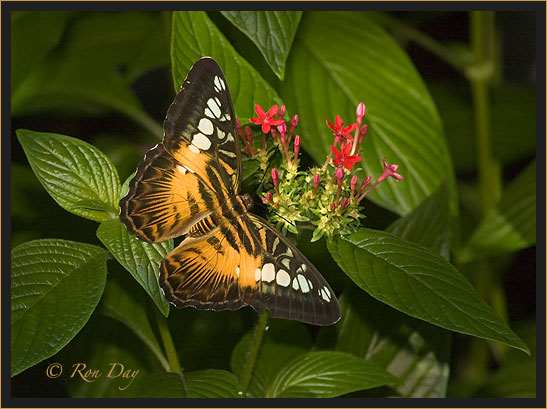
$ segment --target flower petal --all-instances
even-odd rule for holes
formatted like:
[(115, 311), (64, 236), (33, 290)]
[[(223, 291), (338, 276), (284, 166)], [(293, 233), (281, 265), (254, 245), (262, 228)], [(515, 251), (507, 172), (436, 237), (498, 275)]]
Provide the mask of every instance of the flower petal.
[(340, 129), (342, 127), (343, 123), (343, 122), (340, 116), (338, 115), (337, 115), (335, 120), (336, 128)]
[(278, 109), (278, 105), (273, 105), (268, 111), (266, 115), (268, 118), (269, 119), (273, 118), (277, 113), (279, 108)]
[(263, 121), (259, 118), (250, 118), (250, 121), (254, 124), (261, 124), (262, 122)]
[(266, 115), (263, 109), (257, 104), (255, 104), (255, 110), (260, 118), (262, 119), (266, 117)]
[(338, 158), (342, 156), (342, 154), (338, 149), (337, 150), (335, 146), (330, 146), (330, 148), (333, 154)]

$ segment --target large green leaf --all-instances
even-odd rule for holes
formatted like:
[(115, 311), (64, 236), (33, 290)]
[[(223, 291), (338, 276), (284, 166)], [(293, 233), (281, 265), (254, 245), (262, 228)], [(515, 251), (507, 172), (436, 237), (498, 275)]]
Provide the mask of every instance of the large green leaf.
[(183, 398), (187, 397), (185, 386), (185, 381), (183, 375), (171, 372), (163, 372), (159, 373), (154, 373), (140, 378), (132, 390), (134, 398)]
[(168, 317), (169, 311), (169, 305), (165, 299), (158, 283), (159, 271), (159, 266), (162, 260), (173, 248), (173, 240), (168, 240), (164, 242), (156, 244), (147, 244), (137, 239), (137, 237), (128, 233), (126, 228), (119, 219), (114, 219), (101, 223), (97, 231), (97, 236), (105, 246), (125, 269), (130, 272), (135, 279), (146, 291), (154, 301), (164, 316)]
[(11, 257), (11, 375), (15, 375), (58, 352), (81, 330), (97, 305), (103, 292), (106, 278), (106, 263), (107, 253), (99, 247), (70, 241), (55, 239), (43, 239), (29, 242), (18, 246), (12, 250)]
[(478, 294), (471, 284), (458, 270), (442, 257), (421, 246), (400, 239), (388, 233), (363, 228), (344, 238), (338, 237), (328, 243), (331, 254), (342, 269), (357, 285), (377, 299), (407, 314), (447, 329), (491, 340), (495, 340), (529, 353), (529, 348), (495, 313)]
[[(251, 397), (262, 398), (266, 396), (266, 390), (274, 378), (284, 366), (293, 359), (308, 352), (311, 347), (311, 341), (308, 332), (303, 324), (293, 321), (272, 319), (268, 325), (269, 329), (265, 332), (252, 372), (252, 376), (249, 384), (247, 396)], [(254, 341), (254, 331), (250, 331), (242, 337), (232, 352), (231, 363), (231, 369), (241, 381), (245, 369), (248, 364), (249, 357)]]
[[(422, 80), (409, 58), (393, 39), (365, 13), (353, 12), (310, 12), (304, 14), (288, 61), (287, 76), (281, 87), (281, 95), (290, 110), (299, 113), (299, 126), (303, 141), (303, 148), (309, 152), (318, 163), (323, 163), (333, 141), (332, 133), (325, 124), (325, 120), (333, 121), (337, 114), (341, 115), (346, 124), (354, 123), (356, 105), (362, 101), (368, 106), (365, 121), (369, 126), (362, 153), (364, 168), (361, 177), (371, 175), (376, 178), (383, 172), (382, 157), (386, 157), (388, 163), (399, 163), (399, 172), (406, 178), (397, 185), (392, 179), (379, 185), (370, 195), (371, 200), (399, 214), (407, 214), (447, 179), (451, 192), (454, 185), (451, 161), (443, 135), (441, 122), (432, 99)], [(451, 203), (455, 203), (455, 198), (451, 195)]]
[(465, 262), (481, 257), (497, 255), (522, 249), (534, 245), (536, 241), (536, 162), (535, 160), (521, 172), (504, 193), (497, 206), (491, 210), (479, 225), (470, 238), (464, 249), (458, 255), (458, 261)]
[(301, 11), (221, 11), (222, 14), (248, 37), (252, 41), (256, 44), (266, 61), (274, 72), (280, 79), (284, 79), (285, 65), (302, 13)]
[(130, 277), (125, 274), (124, 277), (112, 276), (112, 273), (107, 281), (101, 304), (101, 310), (105, 315), (117, 320), (126, 325), (148, 346), (158, 359), (165, 370), (169, 370), (169, 364), (166, 359), (148, 320), (147, 315), (146, 303), (142, 299), (145, 295)]
[(240, 386), (238, 381), (234, 374), (227, 371), (216, 369), (208, 369), (199, 371), (187, 373), (184, 374), (184, 379), (186, 383), (189, 398), (235, 398), (240, 397)]
[(253, 105), (257, 103), (264, 107), (269, 107), (274, 104), (281, 104), (281, 100), (275, 91), (245, 59), (239, 55), (220, 31), (203, 11), (183, 11), (173, 13), (171, 54), (172, 62), (172, 70), (175, 89), (178, 91), (184, 80), (191, 66), (199, 59), (206, 56), (211, 56), (219, 63), (227, 79), (238, 118), (243, 118), (242, 122), (247, 118), (256, 116)]
[[(11, 91), (12, 95), (16, 93), (20, 85), (30, 72), (41, 64), (44, 59), (48, 54), (60, 41), (69, 17), (74, 12), (65, 12), (40, 11), (28, 12), (15, 11), (11, 13)], [(35, 34), (40, 32), (40, 36)]]
[(403, 314), (380, 302), (354, 287), (343, 294), (340, 300), (342, 319), (335, 327), (338, 335), (336, 349), (362, 357), (380, 366), (400, 379), (400, 383), (392, 386), (392, 395), (402, 397), (445, 397), (448, 379), (451, 332)]
[(117, 172), (110, 160), (100, 150), (85, 142), (68, 136), (18, 129), (17, 135), (34, 172), (44, 187), (56, 202), (66, 210), (76, 215), (96, 221), (105, 221), (117, 216), (119, 212), (118, 204), (120, 189), (120, 184)]
[(451, 227), (452, 223), (452, 216), (450, 212), (449, 203), (448, 190), (446, 184), (442, 184), (435, 193), (425, 200), (409, 214), (407, 216), (400, 218), (389, 226), (386, 231), (406, 240), (419, 244), (448, 259), (450, 254), (450, 243), (452, 235)]
[(395, 377), (376, 365), (356, 356), (340, 352), (323, 351), (321, 352), (311, 352), (296, 358), (285, 366), (274, 379), (267, 391), (267, 397), (334, 397), (361, 390), (375, 387), (398, 381)]

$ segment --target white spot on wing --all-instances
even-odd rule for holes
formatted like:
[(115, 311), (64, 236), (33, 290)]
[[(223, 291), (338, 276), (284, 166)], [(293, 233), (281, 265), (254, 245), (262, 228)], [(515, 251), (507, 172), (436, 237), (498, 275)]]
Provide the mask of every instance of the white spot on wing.
[(206, 135), (212, 135), (214, 130), (214, 128), (212, 122), (207, 118), (202, 118), (199, 123), (198, 127), (201, 132)]
[(225, 132), (220, 129), (217, 129), (217, 134), (219, 139), (224, 139), (225, 135), (226, 136)]
[(189, 144), (189, 149), (196, 154), (199, 154), (200, 152), (200, 151), (197, 147), (192, 144), (190, 146)]
[(295, 278), (293, 279), (292, 288), (295, 290), (299, 290), (299, 287), (297, 278)]
[(207, 105), (210, 111), (213, 115), (212, 117), (217, 118), (217, 119), (220, 118), (221, 112), (220, 107), (220, 103), (217, 103), (214, 98), (210, 98), (207, 103)]
[(220, 152), (225, 155), (229, 157), (234, 158), (236, 157), (236, 154), (234, 152), (228, 151), (221, 149), (219, 149), (219, 153)]
[(290, 275), (284, 270), (279, 270), (277, 274), (276, 279), (277, 284), (281, 286), (286, 287), (290, 284)]
[(300, 274), (296, 277), (298, 278), (298, 282), (301, 288), (302, 293), (308, 293), (310, 290), (308, 283), (308, 280), (302, 275)]
[(190, 168), (185, 166), (185, 167), (189, 172), (194, 173), (196, 173)]
[(192, 146), (193, 145), (200, 149), (205, 150), (209, 149), (211, 147), (211, 143), (210, 139), (206, 136), (200, 133), (198, 133), (193, 136), (192, 142)]
[(234, 141), (233, 135), (230, 133), (228, 133), (227, 136), (227, 141)]
[(330, 296), (330, 292), (327, 287), (323, 287), (319, 292), (319, 293), (324, 300), (328, 302), (329, 302), (331, 298)]
[(185, 173), (186, 175), (187, 169), (185, 167), (178, 165), (176, 167), (179, 172), (184, 175)]
[(273, 281), (275, 278), (275, 268), (273, 264), (271, 263), (266, 263), (262, 268), (262, 281), (269, 282)]
[(225, 84), (221, 77), (215, 76), (214, 83), (216, 88), (218, 88), (218, 91), (223, 90), (225, 90)]
[(257, 268), (255, 271), (255, 281), (259, 281), (261, 277), (261, 272), (260, 268)]
[(281, 260), (281, 264), (283, 264), (286, 268), (290, 270), (290, 259), (286, 258), (284, 258)]
[(235, 273), (238, 278), (239, 278), (240, 269), (238, 265), (235, 270)]

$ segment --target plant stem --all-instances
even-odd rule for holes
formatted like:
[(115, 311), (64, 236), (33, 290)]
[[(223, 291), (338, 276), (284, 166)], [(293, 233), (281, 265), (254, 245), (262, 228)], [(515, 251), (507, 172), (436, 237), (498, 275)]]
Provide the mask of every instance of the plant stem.
[(243, 397), (246, 397), (247, 392), (251, 377), (254, 367), (256, 359), (258, 355), (262, 341), (263, 336), (269, 317), (269, 311), (267, 310), (260, 315), (259, 320), (255, 329), (253, 345), (249, 353), (247, 363), (244, 369), (241, 385), (242, 385), (242, 393)]
[(182, 374), (182, 370), (178, 358), (170, 332), (167, 323), (166, 319), (157, 308), (154, 308), (156, 319), (158, 326), (161, 338), (164, 346), (171, 371), (177, 373)]
[[(491, 81), (495, 73), (496, 60), (495, 16), (493, 12), (471, 12), (470, 21), (471, 43), (473, 52), (474, 62), (466, 71), (466, 75), (471, 84), (474, 114), (479, 189), (480, 211), (482, 218), (495, 206), (501, 194), (502, 179), (501, 174), (501, 163), (492, 153), (491, 119), (489, 93)], [(506, 305), (503, 296), (503, 289), (490, 261), (481, 259), (477, 264), (477, 273), (475, 277), (475, 283), (479, 293), (489, 300), (499, 315), (506, 317)], [(488, 357), (487, 345), (481, 340), (474, 339), (471, 346), (468, 371), (468, 375), (473, 379), (483, 379), (486, 374), (488, 366)], [(503, 359), (504, 350), (496, 346), (494, 350), (496, 357)]]

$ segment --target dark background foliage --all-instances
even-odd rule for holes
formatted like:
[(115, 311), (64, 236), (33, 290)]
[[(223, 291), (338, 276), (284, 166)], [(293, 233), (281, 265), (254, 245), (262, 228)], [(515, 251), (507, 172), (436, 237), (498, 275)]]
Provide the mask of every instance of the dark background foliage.
[[(31, 240), (54, 237), (102, 246), (96, 235), (97, 223), (67, 213), (48, 195), (32, 171), (14, 131), (21, 128), (73, 136), (90, 143), (110, 157), (123, 183), (149, 148), (158, 142), (159, 126), (174, 95), (170, 58), (171, 12), (119, 12), (17, 12), (12, 14), (12, 161), (11, 170), (12, 248)], [(450, 371), (447, 387), (439, 386), (437, 391), (417, 392), (415, 396), (486, 397), (535, 397), (535, 367), (536, 255), (534, 246), (457, 265), (492, 305), (497, 301), (488, 297), (493, 285), (500, 295), (501, 306), (511, 327), (533, 351), (530, 358), (519, 351), (460, 334), (431, 343), (440, 349), (437, 358), (446, 362), (443, 370)], [(388, 12), (378, 20), (408, 54), (428, 88), (440, 115), (455, 171), (459, 197), (461, 238), (470, 237), (480, 219), (477, 189), (477, 163), (471, 86), (460, 70), (421, 41), (424, 37), (440, 43), (462, 65), (471, 58), (469, 16), (468, 12)], [(491, 120), (494, 152), (502, 166), (503, 186), (507, 186), (535, 157), (535, 52), (536, 18), (534, 12), (497, 12), (495, 16), (497, 48), (496, 67), (491, 86)], [(84, 383), (75, 379), (54, 380), (43, 375), (50, 362), (60, 362), (69, 367), (75, 361), (98, 365), (114, 360), (149, 374), (163, 369), (144, 343), (100, 305), (81, 332), (59, 353), (12, 378), (12, 397), (81, 397), (130, 396), (109, 382)], [(168, 323), (184, 372), (212, 369), (234, 370), (232, 361), (242, 336), (254, 328), (258, 315), (248, 307), (236, 312), (203, 312), (189, 308), (170, 312)], [(360, 355), (359, 345), (337, 345), (338, 329), (323, 329), (272, 319), (263, 352), (279, 358), (281, 365), (302, 350), (329, 348)], [(370, 319), (377, 332), (369, 335), (361, 320), (343, 324), (366, 336), (386, 337), (392, 347), (371, 360), (383, 364), (402, 357), (395, 354), (407, 342), (404, 333), (393, 334), (381, 325), (385, 314), (406, 323), (409, 330), (426, 324), (391, 309), (380, 308), (376, 300), (362, 292), (354, 294), (349, 290), (342, 299), (342, 307), (352, 305)], [(207, 14), (235, 47), (275, 88), (281, 84), (256, 46), (219, 11)], [(314, 264), (331, 273), (327, 277), (338, 293), (352, 283), (329, 254), (325, 240), (309, 244), (310, 236), (306, 231), (298, 236), (298, 246)], [(115, 260), (108, 261), (108, 278), (128, 292), (142, 296), (143, 290)], [(366, 228), (385, 229), (398, 215), (369, 201), (366, 206)], [(390, 396), (404, 393), (386, 386), (353, 393), (347, 396)], [(487, 262), (491, 280), (484, 282), (472, 273), (485, 267), (480, 265)], [(142, 312), (153, 318), (153, 303), (145, 305)], [(276, 339), (284, 340), (284, 353), (276, 351)], [(311, 156), (305, 156), (305, 161), (313, 163)], [(292, 92), (299, 93), (297, 83)], [(345, 56), (350, 64), (352, 54)]]

